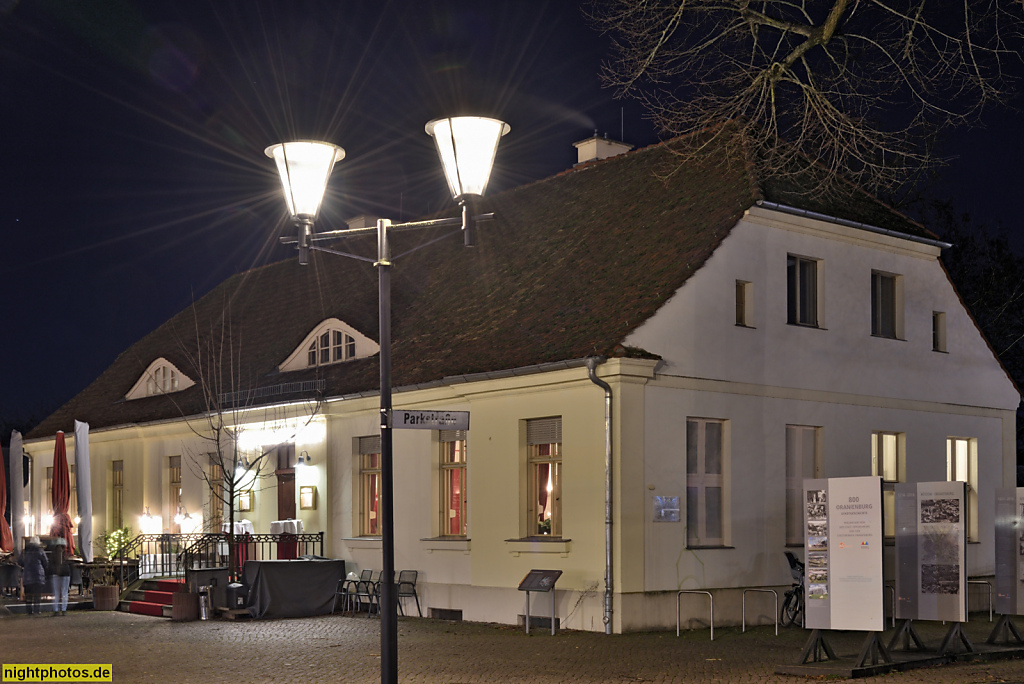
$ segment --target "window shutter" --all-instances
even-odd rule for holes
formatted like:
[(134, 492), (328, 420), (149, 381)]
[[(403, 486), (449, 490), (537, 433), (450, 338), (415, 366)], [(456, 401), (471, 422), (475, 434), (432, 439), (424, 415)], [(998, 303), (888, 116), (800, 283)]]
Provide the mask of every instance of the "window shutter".
[(562, 430), (561, 417), (552, 417), (554, 418), (536, 419), (527, 421), (527, 444), (531, 446), (541, 444), (562, 443)]
[(461, 430), (441, 430), (440, 433), (439, 441), (443, 443), (450, 442), (466, 441), (467, 437), (467, 431)]
[(381, 445), (381, 436), (377, 436), (359, 437), (359, 455), (376, 454), (380, 454), (382, 450)]

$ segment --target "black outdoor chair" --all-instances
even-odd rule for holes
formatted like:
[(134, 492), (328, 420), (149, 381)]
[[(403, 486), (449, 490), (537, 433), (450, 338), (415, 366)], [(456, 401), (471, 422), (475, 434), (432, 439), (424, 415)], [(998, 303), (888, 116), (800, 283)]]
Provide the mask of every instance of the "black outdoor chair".
[(415, 600), (419, 617), (422, 617), (422, 612), (420, 606), (416, 589), (416, 583), (418, 575), (418, 571), (414, 570), (402, 570), (399, 575), (397, 591), (397, 601), (399, 610), (403, 616), (405, 615), (402, 602), (402, 599), (411, 598)]
[[(377, 581), (372, 579), (373, 575), (371, 570), (364, 570), (355, 585), (354, 598), (357, 604), (356, 610), (361, 610), (365, 599), (367, 606), (367, 618), (376, 610), (379, 615), (379, 573)], [(363, 579), (364, 576), (371, 579)]]

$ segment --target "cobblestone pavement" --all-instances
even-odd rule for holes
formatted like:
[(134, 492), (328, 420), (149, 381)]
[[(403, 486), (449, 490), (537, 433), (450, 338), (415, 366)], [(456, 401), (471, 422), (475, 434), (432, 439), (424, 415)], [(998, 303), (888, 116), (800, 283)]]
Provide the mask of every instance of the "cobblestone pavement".
[[(0, 663), (112, 663), (115, 682), (225, 682), (251, 684), (262, 682), (379, 682), (379, 620), (360, 617), (327, 616), (314, 618), (239, 622), (219, 621), (181, 623), (114, 612), (77, 611), (65, 617), (12, 616), (0, 619)], [(524, 634), (521, 629), (505, 626), (404, 618), (400, 623), (400, 679), (404, 682), (467, 684), (474, 682), (801, 682), (803, 678), (773, 674), (777, 665), (795, 663), (809, 632), (799, 629), (781, 629), (778, 638), (771, 627), (759, 627), (742, 634), (739, 628), (716, 628), (713, 643), (707, 630), (687, 632), (677, 639), (673, 632), (609, 635), (580, 632)], [(927, 668), (875, 677), (872, 681), (905, 683), (1024, 682), (1024, 660), (998, 660)], [(833, 645), (840, 657), (854, 656), (864, 635), (853, 633), (836, 635)], [(983, 643), (991, 624), (984, 620), (967, 623), (971, 639)], [(938, 643), (943, 633), (941, 625), (917, 625), (927, 644)]]

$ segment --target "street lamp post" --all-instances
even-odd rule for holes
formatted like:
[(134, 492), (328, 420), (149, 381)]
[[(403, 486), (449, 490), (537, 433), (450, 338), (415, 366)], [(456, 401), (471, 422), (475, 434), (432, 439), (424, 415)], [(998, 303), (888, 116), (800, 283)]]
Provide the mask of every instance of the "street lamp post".
[(379, 286), (380, 405), (382, 515), (381, 632), (381, 682), (387, 684), (398, 684), (397, 588), (394, 582), (394, 483), (391, 378), (391, 256), (390, 236), (392, 232), (432, 227), (461, 226), (465, 245), (472, 246), (475, 222), (494, 215), (472, 216), (469, 199), (485, 193), (499, 139), (509, 131), (509, 125), (496, 119), (480, 117), (452, 117), (430, 121), (425, 131), (434, 138), (452, 196), (462, 207), (461, 217), (394, 224), (388, 219), (378, 219), (376, 227), (331, 231), (315, 235), (313, 229), (327, 181), (335, 163), (345, 157), (344, 149), (328, 143), (305, 141), (278, 144), (267, 148), (266, 154), (275, 159), (290, 211), (297, 228), (297, 237), (282, 238), (282, 243), (297, 245), (300, 264), (307, 265), (309, 249), (370, 261), (366, 258), (316, 245), (318, 241), (339, 239), (376, 233)]

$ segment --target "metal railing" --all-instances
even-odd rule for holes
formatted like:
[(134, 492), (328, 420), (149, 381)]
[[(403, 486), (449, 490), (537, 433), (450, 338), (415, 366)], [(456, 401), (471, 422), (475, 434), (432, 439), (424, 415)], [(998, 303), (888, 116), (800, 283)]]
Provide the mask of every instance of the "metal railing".
[[(323, 556), (323, 532), (296, 534), (234, 534), (235, 564), (239, 574), (247, 560), (291, 559), (314, 555)], [(228, 534), (205, 534), (199, 536), (181, 554), (181, 571), (230, 566), (230, 550)]]
[[(186, 569), (205, 569), (230, 565), (228, 534), (213, 533), (169, 534), (142, 534), (123, 545), (111, 560), (118, 585), (122, 591), (137, 580), (158, 577), (180, 577), (185, 575)], [(323, 556), (323, 532), (304, 534), (246, 534), (234, 535), (236, 566), (240, 572), (246, 560), (286, 559), (312, 555)]]

